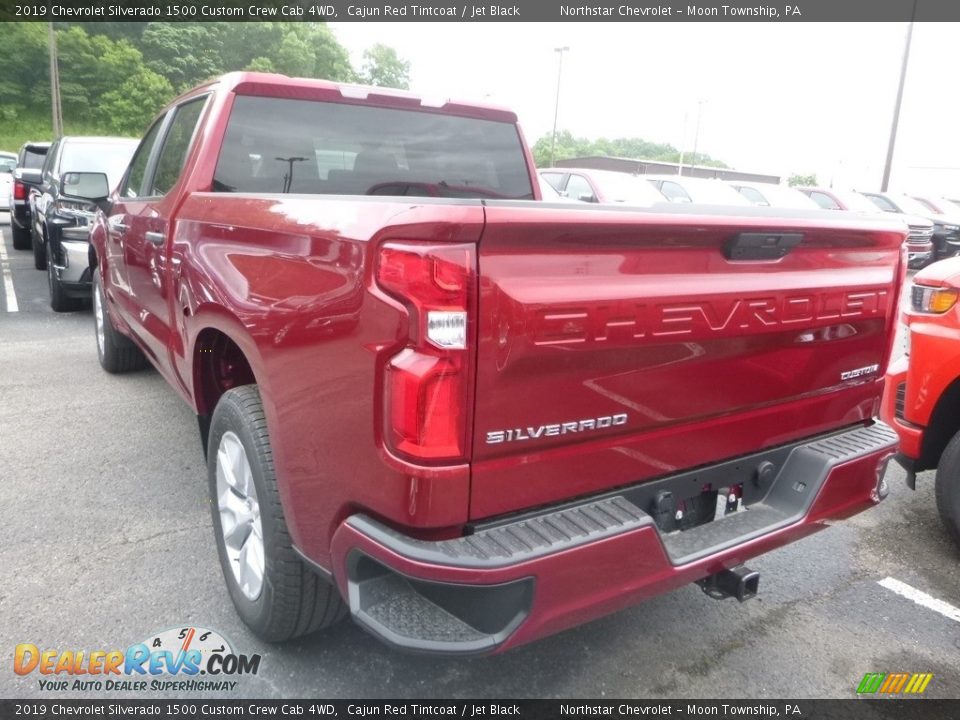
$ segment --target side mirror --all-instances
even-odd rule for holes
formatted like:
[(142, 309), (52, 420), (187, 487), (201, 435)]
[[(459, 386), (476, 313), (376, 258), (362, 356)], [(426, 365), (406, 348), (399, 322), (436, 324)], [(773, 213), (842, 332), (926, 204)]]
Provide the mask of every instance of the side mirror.
[(583, 202), (594, 203), (598, 202), (594, 194), (588, 193), (583, 193), (578, 196), (578, 200)]
[(60, 186), (60, 193), (62, 197), (73, 198), (88, 201), (100, 208), (106, 210), (105, 204), (110, 193), (109, 182), (106, 174), (95, 172), (65, 172), (61, 179)]
[(15, 172), (15, 176), (27, 183), (34, 184), (40, 184), (42, 177), (41, 170), (39, 169), (18, 168)]

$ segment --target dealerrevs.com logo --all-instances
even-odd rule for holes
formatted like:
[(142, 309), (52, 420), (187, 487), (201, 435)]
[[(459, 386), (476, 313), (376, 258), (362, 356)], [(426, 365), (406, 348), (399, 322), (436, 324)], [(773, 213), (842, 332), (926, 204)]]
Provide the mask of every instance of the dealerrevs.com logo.
[(235, 677), (258, 674), (261, 658), (259, 654), (248, 655), (235, 653), (231, 645), (221, 634), (209, 629), (188, 626), (166, 630), (123, 649), (72, 650), (42, 649), (31, 643), (17, 644), (14, 655), (14, 672), (20, 676), (36, 676), (39, 688), (45, 691), (232, 691), (239, 683)]

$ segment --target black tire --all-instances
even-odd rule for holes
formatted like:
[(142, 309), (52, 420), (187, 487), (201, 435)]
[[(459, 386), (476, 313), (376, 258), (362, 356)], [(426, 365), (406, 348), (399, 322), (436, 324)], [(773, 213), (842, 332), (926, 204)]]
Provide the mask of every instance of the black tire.
[(31, 233), (29, 228), (21, 228), (11, 221), (12, 239), (12, 243), (15, 250), (27, 250), (31, 249)]
[(52, 250), (49, 242), (45, 244), (47, 273), (51, 308), (56, 312), (69, 312), (77, 310), (81, 307), (82, 301), (78, 298), (70, 297), (66, 292), (61, 281), (57, 276), (55, 268), (55, 264), (52, 257)]
[(43, 270), (47, 269), (45, 243), (44, 239), (38, 232), (33, 232), (31, 241), (34, 258), (34, 265), (36, 270)]
[[(213, 525), (222, 572), (235, 608), (243, 621), (260, 638), (269, 642), (281, 642), (322, 629), (335, 623), (346, 615), (346, 607), (336, 587), (309, 568), (294, 550), (279, 497), (270, 443), (261, 399), (256, 384), (229, 389), (220, 399), (212, 416), (208, 444), (208, 474)], [(222, 439), (229, 431), (240, 440), (250, 467), (256, 493), (264, 547), (263, 583), (258, 596), (251, 600), (240, 587), (227, 554), (218, 503), (217, 482), (217, 461)]]
[(935, 482), (935, 492), (937, 507), (942, 521), (946, 529), (956, 543), (960, 546), (960, 432), (951, 439), (941, 457), (937, 468)]
[(135, 345), (133, 341), (116, 330), (111, 319), (102, 286), (102, 280), (99, 268), (93, 271), (93, 288), (94, 320), (99, 362), (104, 370), (113, 374), (119, 374), (141, 369), (147, 366), (148, 362), (141, 350)]

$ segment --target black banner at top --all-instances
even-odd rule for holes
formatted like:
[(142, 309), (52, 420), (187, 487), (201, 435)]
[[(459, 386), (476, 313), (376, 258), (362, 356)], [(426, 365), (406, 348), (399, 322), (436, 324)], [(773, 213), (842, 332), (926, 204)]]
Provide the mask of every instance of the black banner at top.
[(719, 720), (763, 719), (796, 720), (956, 720), (960, 706), (959, 700), (722, 700), (459, 700), (292, 700), (218, 700), (196, 699), (146, 700), (64, 700), (46, 698), (26, 701), (0, 700), (0, 719), (59, 720), (63, 718), (104, 718), (145, 717), (157, 720), (191, 720), (226, 717), (245, 720), (259, 720), (270, 717), (359, 720), (635, 720), (639, 718), (712, 718)]
[(0, 0), (0, 20), (43, 22), (204, 22), (223, 21), (246, 22), (275, 21), (345, 21), (556, 22), (703, 22), (821, 22), (960, 21), (960, 3), (941, 0), (736, 0), (417, 0), (410, 2), (403, 0), (33, 0)]

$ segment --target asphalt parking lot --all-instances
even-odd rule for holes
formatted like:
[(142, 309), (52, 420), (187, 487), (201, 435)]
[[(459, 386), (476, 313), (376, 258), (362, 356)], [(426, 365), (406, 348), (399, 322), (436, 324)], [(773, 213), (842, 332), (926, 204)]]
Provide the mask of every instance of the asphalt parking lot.
[[(960, 612), (921, 604), (888, 577), (955, 608), (960, 605), (960, 552), (947, 538), (936, 515), (931, 472), (920, 476), (915, 494), (905, 487), (901, 468), (890, 465), (890, 496), (881, 506), (750, 564), (761, 573), (760, 598), (744, 603), (711, 600), (694, 585), (502, 656), (473, 659), (442, 659), (400, 654), (385, 647), (348, 621), (326, 632), (281, 647), (260, 643), (238, 621), (223, 585), (212, 536), (203, 460), (192, 413), (154, 371), (111, 377), (98, 367), (91, 310), (59, 315), (49, 310), (45, 275), (33, 269), (31, 253), (12, 250), (7, 216), (0, 215), (4, 251), (0, 256), (0, 504), (0, 563), (5, 580), (0, 589), (0, 685), (3, 697), (83, 697), (83, 693), (54, 693), (40, 689), (36, 673), (20, 678), (9, 661), (19, 642), (63, 650), (120, 649), (169, 628), (192, 626), (215, 629), (231, 640), (236, 651), (263, 655), (258, 675), (242, 678), (228, 697), (309, 698), (548, 697), (595, 698), (852, 698), (865, 672), (933, 672), (926, 696), (960, 698)], [(201, 698), (203, 693), (172, 693)]]

